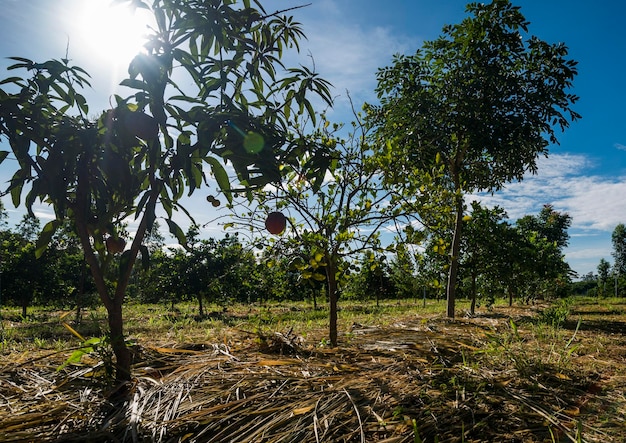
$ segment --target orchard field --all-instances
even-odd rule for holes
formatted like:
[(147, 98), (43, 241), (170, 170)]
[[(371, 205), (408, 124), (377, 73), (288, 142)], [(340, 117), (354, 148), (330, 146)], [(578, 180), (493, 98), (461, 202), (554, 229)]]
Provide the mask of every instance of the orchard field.
[(445, 303), (431, 300), (399, 301), (344, 303), (339, 312), (339, 347), (331, 348), (327, 341), (327, 311), (302, 303), (230, 306), (227, 310), (209, 306), (205, 317), (197, 317), (197, 305), (178, 304), (174, 310), (158, 305), (128, 304), (126, 324), (133, 360), (130, 392), (120, 396), (112, 379), (112, 353), (107, 343), (100, 340), (107, 323), (104, 309), (83, 310), (79, 324), (73, 311), (35, 309), (24, 319), (18, 310), (2, 309), (0, 441), (221, 441), (242, 442), (273, 441), (496, 442), (619, 442), (626, 432), (625, 357), (626, 303), (622, 300), (578, 297), (549, 304), (479, 307), (474, 316), (467, 315), (468, 302), (460, 299), (457, 320), (444, 318)]
[(441, 34), (413, 53), (390, 55), (391, 64), (376, 71), (371, 103), (353, 101), (348, 91), (342, 100), (348, 114), (333, 113), (337, 88), (324, 76), (310, 51), (302, 65), (294, 57), (306, 35), (298, 16), (308, 4), (275, 11), (256, 0), (115, 0), (117, 6), (149, 15), (147, 27), (132, 21), (122, 27), (146, 29), (140, 49), (121, 72), (119, 94), (102, 92), (106, 109), (91, 98), (92, 78), (66, 47), (65, 57), (32, 60), (19, 54), (2, 54), (10, 63), (0, 81), (0, 162), (7, 169), (0, 195), (25, 214), (16, 227), (8, 227), (8, 213), (0, 199), (0, 442), (31, 442), (593, 442), (624, 441), (624, 336), (626, 307), (622, 300), (626, 286), (626, 226), (619, 222), (612, 235), (614, 264), (601, 259), (596, 274), (578, 275), (564, 259), (574, 216), (542, 200), (512, 220), (504, 208), (468, 200), (481, 193), (492, 194), (532, 173), (570, 124), (580, 119), (573, 84), (579, 69), (564, 43), (551, 43), (533, 35), (520, 8), (507, 0), (467, 4), (463, 21), (442, 27)]

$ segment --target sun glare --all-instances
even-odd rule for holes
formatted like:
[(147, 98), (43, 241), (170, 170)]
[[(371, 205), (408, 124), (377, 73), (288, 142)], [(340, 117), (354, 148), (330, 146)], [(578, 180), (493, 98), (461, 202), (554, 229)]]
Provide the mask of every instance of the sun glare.
[(112, 0), (82, 0), (80, 11), (77, 11), (75, 24), (79, 25), (80, 45), (101, 62), (109, 64), (112, 68), (126, 67), (135, 55), (141, 52), (148, 29), (147, 27), (149, 13), (143, 9), (132, 10), (124, 5), (112, 4)]

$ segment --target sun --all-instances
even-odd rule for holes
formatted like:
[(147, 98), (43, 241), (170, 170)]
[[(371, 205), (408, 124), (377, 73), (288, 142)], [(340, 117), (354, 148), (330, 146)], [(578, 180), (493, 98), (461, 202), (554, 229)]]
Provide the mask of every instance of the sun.
[(142, 51), (148, 31), (150, 13), (144, 9), (137, 9), (133, 12), (128, 6), (121, 4), (115, 4), (110, 0), (82, 0), (80, 6), (75, 15), (75, 22), (78, 27), (79, 43), (86, 52), (91, 56), (98, 59), (102, 63), (106, 63), (113, 67), (128, 66), (133, 57)]

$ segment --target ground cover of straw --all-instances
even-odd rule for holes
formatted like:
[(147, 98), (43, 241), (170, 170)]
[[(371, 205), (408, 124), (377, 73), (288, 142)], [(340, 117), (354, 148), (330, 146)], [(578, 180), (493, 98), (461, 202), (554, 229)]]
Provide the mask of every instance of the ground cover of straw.
[(330, 348), (326, 341), (326, 311), (295, 304), (231, 307), (225, 312), (217, 310), (202, 318), (194, 317), (192, 304), (173, 311), (157, 306), (130, 306), (126, 309), (128, 332), (134, 342), (133, 380), (125, 397), (107, 379), (107, 347), (83, 357), (80, 362), (57, 370), (79, 344), (63, 322), (87, 338), (101, 334), (104, 316), (101, 310), (84, 311), (79, 325), (70, 311), (34, 311), (32, 318), (20, 319), (16, 312), (2, 308), (2, 341), (0, 345), (0, 442), (120, 441), (201, 442), (535, 442), (555, 441), (620, 442), (626, 439), (626, 341), (626, 305), (619, 300), (578, 299), (571, 307), (563, 327), (552, 326), (549, 304), (479, 308), (475, 317), (466, 316), (462, 302), (455, 322), (444, 318), (442, 302), (385, 302), (378, 307), (370, 303), (344, 303), (340, 316), (340, 347)]

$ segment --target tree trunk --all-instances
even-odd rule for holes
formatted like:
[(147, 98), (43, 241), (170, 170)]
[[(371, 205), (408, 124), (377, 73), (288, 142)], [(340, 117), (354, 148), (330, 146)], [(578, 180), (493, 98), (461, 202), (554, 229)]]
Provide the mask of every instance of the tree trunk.
[(455, 224), (451, 249), (450, 256), (450, 264), (446, 291), (447, 299), (447, 316), (453, 319), (455, 316), (455, 307), (456, 285), (459, 263), (460, 242), (462, 233), (463, 213), (463, 199), (460, 193), (456, 197), (456, 209)]
[(202, 293), (199, 293), (197, 297), (198, 301), (198, 314), (201, 319), (204, 315), (203, 303), (202, 298), (203, 298)]
[(123, 324), (122, 305), (121, 301), (114, 300), (107, 309), (111, 346), (116, 359), (115, 366), (115, 376), (116, 382), (121, 383), (131, 380), (131, 374), (130, 370), (131, 364), (131, 353), (125, 342), (123, 330)]
[(75, 322), (77, 325), (81, 323), (82, 319), (82, 307), (84, 295), (84, 290), (86, 275), (86, 261), (83, 255), (83, 260), (81, 264), (81, 274), (79, 283), (79, 287), (77, 291), (76, 302), (76, 315)]
[(115, 295), (111, 296), (108, 290), (104, 277), (104, 273), (92, 249), (87, 236), (87, 232), (84, 226), (77, 223), (78, 230), (81, 240), (86, 239), (83, 243), (83, 247), (86, 254), (85, 258), (90, 267), (99, 296), (107, 311), (111, 346), (116, 359), (115, 366), (115, 380), (119, 385), (131, 380), (131, 373), (130, 369), (131, 361), (131, 357), (130, 352), (126, 345), (123, 334), (123, 322), (122, 307), (124, 298), (125, 286), (119, 280)]
[(329, 312), (329, 337), (331, 346), (336, 347), (338, 342), (337, 321), (337, 306), (338, 298), (335, 266), (332, 260), (327, 260), (328, 265), (326, 269), (328, 284)]
[(470, 313), (473, 317), (475, 314), (476, 300), (477, 296), (476, 285), (476, 280), (477, 278), (475, 273), (472, 273), (472, 277), (471, 290), (472, 296), (470, 309)]

